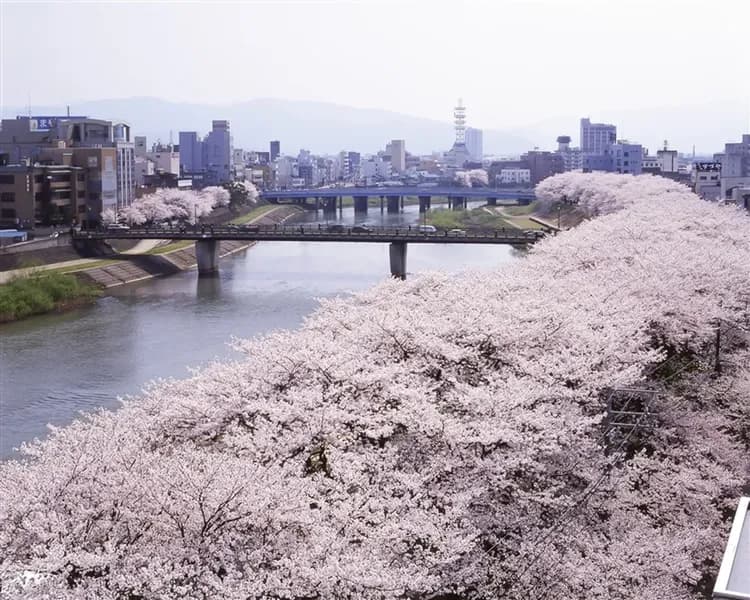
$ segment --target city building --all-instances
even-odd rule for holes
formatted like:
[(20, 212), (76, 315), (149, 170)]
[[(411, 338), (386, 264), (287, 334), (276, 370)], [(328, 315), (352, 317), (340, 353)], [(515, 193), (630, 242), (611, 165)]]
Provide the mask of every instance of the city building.
[(474, 161), (482, 161), (483, 155), (483, 131), (472, 127), (467, 127), (465, 133), (465, 144), (471, 160)]
[(693, 164), (692, 178), (693, 190), (700, 197), (707, 200), (718, 200), (721, 196), (721, 162), (711, 161), (697, 162)]
[(134, 199), (135, 193), (134, 161), (135, 157), (134, 143), (130, 139), (130, 126), (125, 123), (120, 123), (80, 116), (19, 116), (15, 119), (3, 119), (0, 128), (0, 153), (8, 154), (8, 162), (19, 164), (25, 161), (38, 162), (45, 152), (49, 161), (49, 149), (62, 149), (111, 148), (115, 150), (115, 158), (113, 168), (115, 172), (114, 199), (111, 203), (107, 194), (100, 199), (105, 207), (125, 207)]
[[(97, 218), (104, 209), (118, 210), (118, 190), (119, 184), (117, 174), (118, 150), (112, 147), (78, 147), (72, 148), (61, 147), (57, 148), (45, 148), (38, 157), (40, 164), (55, 165), (60, 165), (84, 169), (86, 173), (86, 186), (85, 208), (86, 214), (92, 213)], [(135, 181), (133, 172), (133, 185)]]
[(146, 158), (153, 162), (155, 171), (159, 171), (176, 175), (180, 175), (181, 171), (181, 165), (180, 152), (171, 145), (165, 145), (157, 144), (153, 146), (152, 151), (146, 154)]
[(501, 170), (497, 177), (497, 183), (500, 185), (517, 185), (524, 186), (530, 184), (531, 180), (531, 172), (529, 169), (517, 168), (506, 168)]
[(232, 140), (230, 132), (229, 122), (225, 120), (213, 120), (211, 130), (202, 140), (195, 131), (179, 132), (179, 145), (180, 169), (183, 176), (191, 178), (197, 187), (227, 183), (232, 180), (233, 165), (232, 160)]
[(73, 223), (80, 223), (92, 217), (87, 204), (87, 174), (85, 169), (73, 166), (12, 164), (0, 166), (0, 227), (12, 227), (30, 229), (37, 225), (69, 225)]
[(394, 173), (402, 173), (406, 168), (406, 161), (405, 140), (393, 140), (386, 146), (386, 154), (391, 156), (391, 168)]
[(611, 145), (616, 142), (616, 126), (611, 124), (597, 123), (593, 123), (587, 118), (580, 119), (580, 148), (581, 152), (591, 154), (602, 155), (606, 153)]
[(136, 157), (145, 157), (148, 151), (147, 144), (147, 136), (134, 136), (134, 149)]
[(203, 164), (203, 142), (198, 136), (197, 132), (193, 131), (181, 132), (179, 134), (180, 162), (180, 171), (184, 175), (202, 174), (204, 169)]
[(744, 134), (740, 143), (726, 143), (724, 152), (718, 156), (721, 163), (721, 173), (720, 182), (721, 198), (726, 199), (733, 199), (733, 190), (736, 188), (742, 188), (750, 186), (750, 134)]
[(663, 149), (657, 151), (657, 159), (659, 163), (659, 168), (662, 173), (675, 173), (679, 172), (679, 158), (677, 150), (669, 150), (668, 147), (667, 140), (665, 140)]
[(535, 185), (550, 176), (555, 174), (564, 172), (565, 168), (563, 158), (557, 153), (546, 151), (532, 150), (521, 156), (521, 161), (526, 164), (522, 168), (527, 168), (530, 172), (530, 181), (531, 185)]
[(212, 125), (212, 130), (208, 133), (203, 142), (204, 158), (204, 184), (209, 185), (218, 185), (231, 182), (232, 144), (229, 122), (225, 120), (213, 120)]
[(582, 158), (582, 153), (580, 148), (574, 148), (570, 147), (571, 140), (570, 136), (565, 135), (557, 137), (558, 147), (557, 152), (562, 158), (565, 171), (570, 171), (582, 169), (583, 165)]
[(280, 155), (280, 141), (275, 140), (270, 142), (270, 162), (275, 161)]
[(631, 143), (626, 140), (620, 140), (611, 146), (609, 151), (611, 156), (612, 164), (612, 170), (618, 173), (638, 175), (642, 173), (642, 165), (643, 147), (639, 144), (635, 144)]

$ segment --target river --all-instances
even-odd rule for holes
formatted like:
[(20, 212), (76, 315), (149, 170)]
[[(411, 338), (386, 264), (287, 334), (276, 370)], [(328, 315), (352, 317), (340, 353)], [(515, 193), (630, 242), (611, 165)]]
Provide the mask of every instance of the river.
[[(219, 277), (199, 279), (195, 270), (116, 288), (91, 306), (64, 314), (51, 314), (0, 326), (0, 460), (12, 457), (18, 444), (46, 434), (48, 424), (67, 425), (83, 411), (117, 407), (121, 396), (137, 394), (145, 383), (159, 377), (187, 377), (189, 367), (238, 356), (228, 345), (232, 337), (249, 338), (281, 328), (295, 328), (317, 307), (317, 298), (339, 295), (367, 288), (389, 276), (388, 244), (358, 243), (265, 242), (221, 260)], [(408, 274), (429, 270), (459, 271), (465, 268), (488, 269), (516, 258), (519, 252), (507, 246), (412, 244), (408, 250)], [(413, 224), (419, 221), (418, 206), (406, 206), (402, 215), (381, 215), (380, 209), (371, 207), (368, 216), (354, 214), (353, 208), (344, 209), (337, 221), (347, 224), (365, 221), (372, 224)], [(302, 220), (315, 223), (324, 214), (306, 213)]]

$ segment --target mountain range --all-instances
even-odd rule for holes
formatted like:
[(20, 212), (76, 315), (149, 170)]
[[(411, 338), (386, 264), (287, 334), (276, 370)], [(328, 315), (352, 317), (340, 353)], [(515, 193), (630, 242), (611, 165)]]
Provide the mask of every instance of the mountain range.
[[(178, 142), (178, 131), (195, 131), (205, 135), (214, 119), (229, 119), (235, 146), (250, 150), (268, 150), (269, 140), (280, 140), (282, 152), (296, 155), (301, 147), (317, 153), (332, 154), (344, 149), (372, 153), (384, 148), (390, 139), (405, 139), (407, 151), (420, 154), (449, 149), (454, 139), (453, 123), (377, 109), (357, 108), (322, 102), (261, 98), (238, 103), (222, 105), (176, 102), (150, 97), (134, 97), (79, 102), (70, 107), (71, 114), (125, 121), (131, 123), (133, 135), (147, 135), (149, 144), (158, 140)], [(579, 117), (589, 116), (595, 121), (611, 122), (618, 126), (618, 137), (641, 143), (654, 152), (667, 139), (670, 146), (688, 154), (695, 147), (698, 153), (708, 154), (721, 150), (725, 142), (738, 140), (748, 128), (748, 107), (739, 101), (721, 101), (717, 103), (636, 110), (608, 110), (592, 115), (575, 115), (547, 118), (536, 123), (513, 127), (506, 130), (484, 129), (484, 152), (493, 155), (516, 155), (533, 148), (555, 149), (557, 135), (571, 135), (574, 145), (578, 142)], [(66, 106), (32, 106), (34, 115), (65, 115)], [(28, 113), (28, 108), (5, 108), (2, 114), (6, 118)]]

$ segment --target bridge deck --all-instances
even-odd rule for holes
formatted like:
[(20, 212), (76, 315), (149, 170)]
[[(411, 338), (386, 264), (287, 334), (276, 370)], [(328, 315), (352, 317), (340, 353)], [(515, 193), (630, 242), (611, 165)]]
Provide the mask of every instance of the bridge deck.
[(74, 239), (84, 240), (121, 239), (211, 240), (281, 241), (338, 242), (360, 242), (380, 243), (397, 242), (420, 243), (476, 244), (523, 244), (536, 242), (544, 234), (535, 230), (504, 229), (461, 233), (444, 231), (432, 232), (421, 232), (415, 227), (371, 227), (369, 231), (356, 231), (357, 227), (303, 226), (208, 226), (178, 230), (154, 228), (142, 228), (107, 230), (84, 230), (73, 234)]
[(534, 190), (528, 188), (518, 189), (477, 188), (439, 186), (435, 187), (400, 186), (390, 186), (376, 187), (317, 188), (284, 190), (265, 190), (259, 194), (262, 199), (273, 202), (278, 199), (333, 198), (345, 196), (362, 197), (419, 196), (478, 199), (508, 199), (531, 200), (536, 199)]

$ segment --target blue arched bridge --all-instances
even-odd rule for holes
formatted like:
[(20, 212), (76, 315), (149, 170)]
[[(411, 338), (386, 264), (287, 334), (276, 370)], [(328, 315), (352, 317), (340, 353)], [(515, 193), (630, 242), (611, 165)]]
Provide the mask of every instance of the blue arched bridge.
[(442, 186), (432, 187), (410, 186), (373, 186), (369, 187), (344, 187), (297, 189), (293, 190), (268, 190), (261, 192), (260, 198), (272, 204), (295, 204), (311, 209), (321, 209), (333, 212), (337, 207), (342, 210), (344, 196), (353, 196), (355, 213), (367, 213), (370, 198), (379, 198), (381, 213), (386, 205), (388, 213), (397, 213), (402, 211), (405, 197), (417, 197), (419, 201), (419, 209), (421, 213), (430, 209), (432, 199), (437, 197), (446, 198), (450, 207), (458, 210), (465, 209), (469, 200), (485, 200), (490, 205), (496, 205), (499, 200), (512, 200), (519, 204), (528, 204), (535, 200), (535, 192), (530, 189), (503, 189), (454, 187)]
[(495, 244), (518, 245), (533, 244), (546, 234), (541, 231), (510, 228), (469, 232), (461, 230), (439, 231), (429, 226), (374, 227), (358, 225), (350, 226), (334, 224), (330, 225), (263, 226), (259, 225), (187, 225), (172, 230), (159, 227), (145, 227), (131, 228), (120, 226), (94, 230), (82, 230), (72, 232), (73, 243), (79, 247), (99, 244), (108, 239), (142, 239), (195, 240), (199, 275), (207, 275), (218, 272), (219, 242), (224, 240), (389, 243), (390, 247), (390, 268), (392, 276), (403, 279), (406, 275), (407, 243), (476, 244)]

